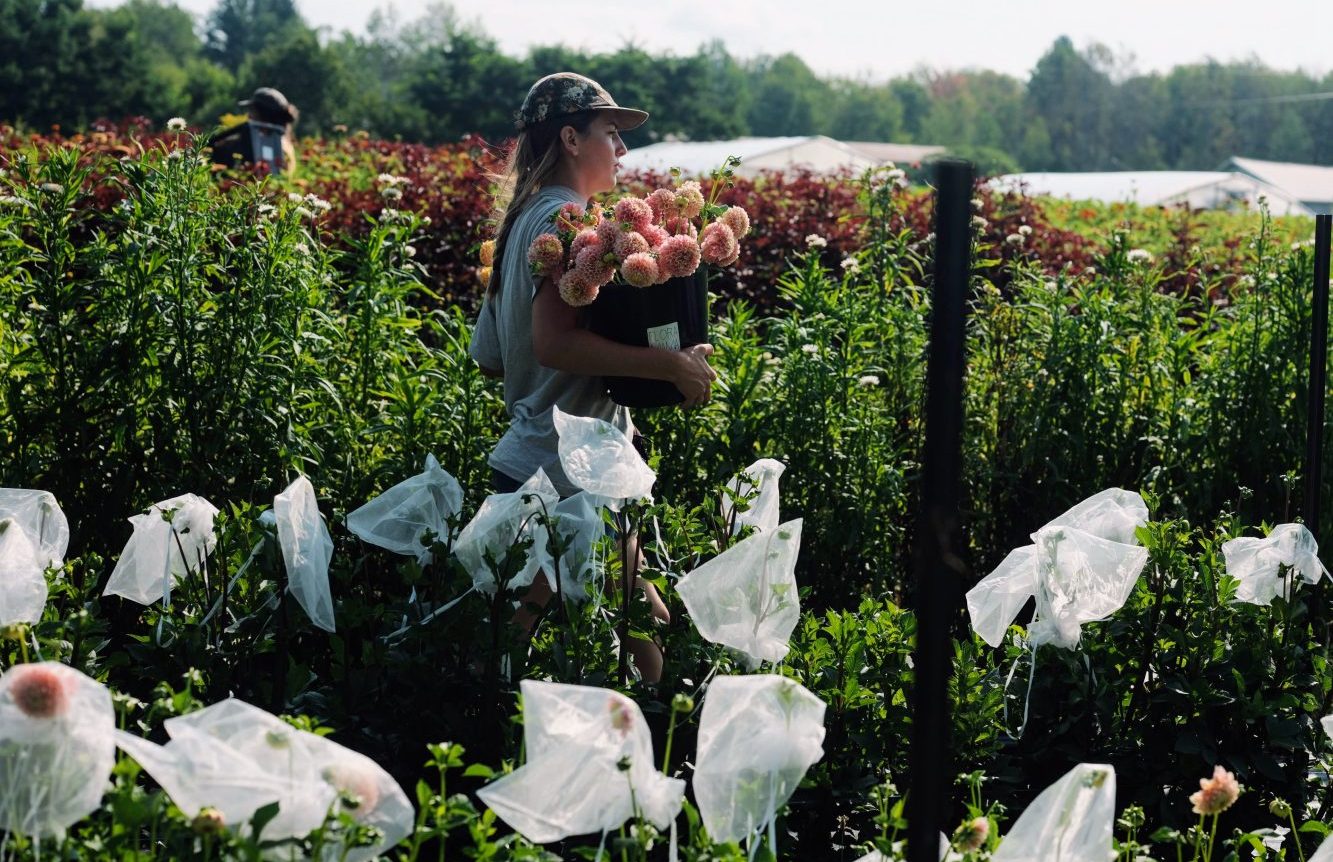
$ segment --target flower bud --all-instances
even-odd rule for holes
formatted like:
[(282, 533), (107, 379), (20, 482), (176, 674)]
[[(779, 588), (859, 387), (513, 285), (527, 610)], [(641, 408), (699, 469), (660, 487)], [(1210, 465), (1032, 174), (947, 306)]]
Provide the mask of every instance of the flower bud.
[(1269, 809), (1270, 813), (1279, 818), (1285, 819), (1291, 816), (1292, 809), (1289, 803), (1280, 798), (1275, 798), (1269, 804)]
[(191, 829), (197, 834), (203, 836), (215, 836), (221, 834), (225, 829), (226, 824), (222, 812), (215, 808), (209, 807), (200, 808), (198, 814), (191, 820)]
[(688, 695), (683, 693), (677, 693), (672, 700), (672, 708), (675, 712), (686, 713), (693, 711), (694, 707), (694, 699)]

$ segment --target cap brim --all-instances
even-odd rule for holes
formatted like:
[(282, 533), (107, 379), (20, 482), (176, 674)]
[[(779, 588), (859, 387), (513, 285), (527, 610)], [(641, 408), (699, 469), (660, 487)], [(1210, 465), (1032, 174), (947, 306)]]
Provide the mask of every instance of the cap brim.
[(628, 131), (639, 127), (650, 117), (646, 111), (635, 109), (615, 107), (617, 108), (603, 108), (597, 110), (611, 115), (618, 131)]

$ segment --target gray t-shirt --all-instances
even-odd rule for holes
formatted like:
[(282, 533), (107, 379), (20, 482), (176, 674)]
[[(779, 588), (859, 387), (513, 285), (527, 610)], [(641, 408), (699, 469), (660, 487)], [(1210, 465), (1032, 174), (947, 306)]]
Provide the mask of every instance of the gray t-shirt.
[(501, 262), (501, 287), (496, 294), (485, 298), (470, 344), (470, 356), (483, 366), (503, 371), (504, 401), (512, 422), (489, 457), (489, 465), (521, 483), (542, 468), (564, 497), (580, 490), (568, 482), (559, 462), (557, 437), (552, 420), (552, 406), (557, 405), (568, 414), (605, 419), (627, 433), (634, 433), (628, 409), (615, 404), (608, 396), (602, 378), (571, 374), (539, 365), (532, 351), (532, 308), (538, 284), (527, 259), (527, 249), (538, 234), (555, 232), (550, 217), (562, 205), (571, 201), (582, 206), (586, 201), (573, 190), (562, 186), (547, 186), (534, 195), (514, 222)]

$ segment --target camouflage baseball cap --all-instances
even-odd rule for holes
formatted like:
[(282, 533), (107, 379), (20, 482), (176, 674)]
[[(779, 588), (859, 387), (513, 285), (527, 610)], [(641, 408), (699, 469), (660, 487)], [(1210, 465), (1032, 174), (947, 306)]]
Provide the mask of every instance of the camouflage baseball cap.
[(612, 112), (619, 131), (623, 131), (639, 127), (648, 117), (648, 113), (642, 110), (620, 107), (603, 87), (589, 78), (571, 72), (562, 72), (543, 77), (532, 86), (523, 102), (516, 119), (517, 130), (523, 131), (546, 120), (591, 110)]

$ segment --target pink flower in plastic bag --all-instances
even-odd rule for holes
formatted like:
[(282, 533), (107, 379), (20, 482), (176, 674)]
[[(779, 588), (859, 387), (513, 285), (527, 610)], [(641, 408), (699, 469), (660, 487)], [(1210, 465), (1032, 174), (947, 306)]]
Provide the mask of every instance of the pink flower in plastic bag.
[(638, 287), (645, 287), (653, 284), (659, 279), (659, 268), (656, 260), (649, 253), (636, 253), (627, 257), (621, 269), (621, 274), (629, 284)]
[(615, 220), (627, 226), (629, 231), (640, 232), (652, 223), (654, 216), (653, 211), (648, 203), (640, 198), (626, 197), (616, 203), (613, 211)]
[(527, 254), (529, 262), (538, 275), (551, 276), (558, 274), (564, 260), (564, 248), (558, 237), (553, 234), (542, 234), (537, 237), (530, 246)]
[(608, 701), (608, 710), (611, 716), (611, 727), (622, 737), (626, 736), (633, 727), (635, 716), (631, 707), (623, 696), (612, 694)]
[(686, 236), (672, 236), (662, 243), (658, 253), (659, 275), (666, 277), (679, 277), (692, 275), (698, 268), (700, 261), (700, 248), (693, 238)]
[(347, 800), (346, 806), (352, 810), (356, 819), (362, 819), (374, 812), (380, 801), (379, 778), (375, 773), (354, 762), (347, 762), (333, 765), (325, 769), (322, 774), (323, 779), (342, 793)]
[(58, 672), (49, 667), (40, 665), (18, 665), (11, 670), (10, 694), (18, 708), (29, 717), (39, 719), (49, 719), (62, 715), (68, 707), (68, 695), (63, 680)]
[(1189, 797), (1195, 813), (1203, 815), (1216, 815), (1228, 809), (1237, 799), (1240, 793), (1240, 787), (1234, 775), (1220, 765), (1215, 765), (1213, 777), (1200, 779), (1200, 790)]
[(730, 206), (719, 219), (730, 228), (737, 239), (740, 239), (747, 235), (751, 227), (750, 219), (747, 211), (739, 206)]

